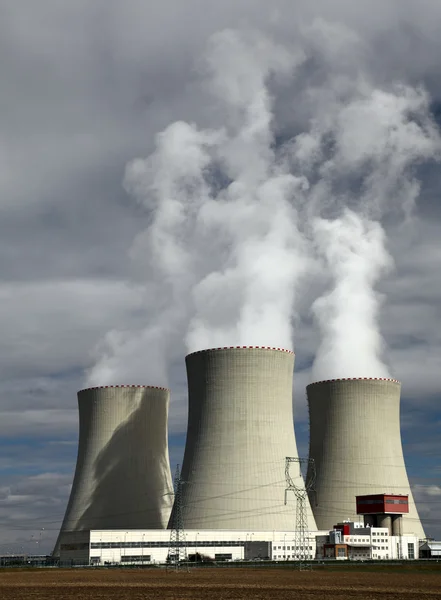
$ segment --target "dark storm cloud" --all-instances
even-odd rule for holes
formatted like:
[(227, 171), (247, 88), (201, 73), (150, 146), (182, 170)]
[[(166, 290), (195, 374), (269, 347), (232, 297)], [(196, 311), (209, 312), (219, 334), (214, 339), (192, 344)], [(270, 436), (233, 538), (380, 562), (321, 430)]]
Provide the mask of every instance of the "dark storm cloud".
[[(346, 1), (228, 0), (207, 5), (203, 0), (150, 2), (143, 0), (84, 2), (41, 0), (38, 4), (25, 0), (0, 6), (0, 310), (0, 435), (3, 439), (15, 436), (47, 439), (47, 450), (34, 453), (25, 444), (8, 453), (8, 463), (22, 474), (0, 473), (0, 523), (4, 540), (27, 540), (46, 524), (48, 549), (57, 526), (50, 523), (54, 505), (63, 514), (70, 479), (65, 470), (74, 466), (72, 453), (61, 465), (51, 440), (72, 441), (77, 431), (75, 391), (84, 384), (84, 371), (94, 363), (93, 350), (109, 330), (137, 329), (143, 324), (146, 289), (142, 286), (143, 266), (128, 256), (136, 235), (146, 227), (144, 215), (122, 188), (126, 163), (153, 150), (155, 134), (177, 119), (217, 127), (219, 116), (210, 112), (200, 80), (201, 60), (209, 35), (226, 27), (255, 28), (294, 49), (300, 40), (307, 56), (293, 87), (335, 78), (335, 63), (349, 77), (363, 70), (379, 86), (398, 81), (426, 87), (432, 95), (434, 112), (439, 120), (441, 39), (438, 32), (441, 10), (439, 0)], [(387, 358), (394, 375), (402, 380), (406, 407), (439, 404), (440, 309), (439, 178), (435, 169), (424, 171), (419, 218), (409, 231), (390, 228), (389, 244), (397, 269), (380, 287), (386, 298), (382, 310), (382, 330), (388, 346)], [(318, 340), (307, 309), (316, 289), (299, 309), (304, 318), (296, 333), (297, 366), (301, 369), (296, 377), (297, 418), (307, 420), (304, 392)], [(290, 131), (284, 128), (293, 109), (289, 86), (278, 93), (276, 104), (276, 126), (281, 137), (296, 133), (309, 116), (307, 104), (300, 104)], [(185, 431), (185, 380), (182, 366), (170, 369), (174, 403), (171, 413), (172, 430)], [(439, 514), (439, 487), (430, 479), (416, 484), (416, 498), (428, 520)], [(417, 425), (423, 433), (425, 420), (434, 416), (423, 409)], [(415, 442), (413, 449), (424, 467), (425, 451)], [(41, 457), (41, 475), (34, 474)], [(20, 522), (21, 532), (12, 523)]]

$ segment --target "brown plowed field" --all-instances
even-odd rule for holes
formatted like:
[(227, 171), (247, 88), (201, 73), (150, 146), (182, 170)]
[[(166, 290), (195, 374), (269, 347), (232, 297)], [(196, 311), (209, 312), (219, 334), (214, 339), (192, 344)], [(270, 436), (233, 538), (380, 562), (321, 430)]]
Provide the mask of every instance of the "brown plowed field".
[(398, 568), (388, 571), (338, 569), (334, 570), (297, 571), (286, 569), (246, 569), (209, 568), (203, 569), (193, 569), (189, 572), (167, 572), (163, 569), (96, 569), (0, 570), (0, 600), (138, 600), (153, 599), (176, 600), (326, 600), (330, 599), (343, 600), (441, 600), (441, 568), (438, 572), (433, 569), (410, 571)]

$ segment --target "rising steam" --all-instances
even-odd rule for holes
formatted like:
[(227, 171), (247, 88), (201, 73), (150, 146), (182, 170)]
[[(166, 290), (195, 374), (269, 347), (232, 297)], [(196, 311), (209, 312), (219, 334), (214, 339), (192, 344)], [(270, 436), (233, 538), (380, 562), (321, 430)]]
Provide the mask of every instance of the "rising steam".
[[(378, 90), (368, 77), (333, 63), (330, 76), (294, 85), (296, 72), (306, 67), (309, 52), (315, 52), (316, 63), (329, 61), (329, 48), (284, 48), (256, 34), (226, 31), (211, 38), (203, 70), (217, 125), (205, 130), (192, 123), (175, 122), (157, 136), (155, 152), (146, 159), (138, 159), (127, 165), (125, 187), (144, 209), (151, 224), (135, 240), (131, 251), (134, 262), (141, 265), (148, 285), (146, 296), (148, 326), (140, 332), (109, 333), (88, 382), (113, 383), (125, 375), (166, 380), (166, 366), (174, 355), (181, 353), (182, 339), (188, 351), (217, 346), (248, 345), (293, 346), (293, 323), (300, 318), (298, 298), (312, 281), (320, 277), (323, 294), (311, 307), (322, 339), (313, 368), (314, 379), (354, 376), (385, 376), (389, 373), (382, 361), (382, 340), (379, 329), (380, 298), (374, 287), (393, 264), (387, 248), (383, 218), (409, 218), (420, 188), (412, 167), (439, 154), (440, 139), (430, 116), (429, 99), (423, 90), (397, 85)], [(284, 100), (283, 131), (292, 131), (291, 136), (276, 137), (280, 125), (275, 107)], [(346, 39), (338, 31), (340, 47)], [(353, 35), (347, 43), (354, 45)]]
[(343, 377), (388, 377), (389, 373), (382, 360), (383, 342), (379, 327), (380, 296), (375, 287), (379, 280), (394, 264), (387, 247), (383, 218), (393, 218), (395, 222), (410, 218), (419, 192), (419, 186), (414, 169), (421, 161), (438, 156), (440, 147), (439, 133), (430, 117), (428, 98), (424, 91), (399, 85), (387, 92), (371, 88), (364, 80), (350, 101), (341, 102), (332, 118), (317, 119), (314, 130), (310, 133), (307, 147), (315, 147), (314, 157), (302, 151), (302, 159), (310, 173), (315, 167), (318, 174), (316, 182), (310, 188), (312, 232), (318, 256), (323, 259), (325, 270), (330, 280), (330, 288), (313, 305), (313, 313), (319, 328), (321, 340), (313, 367), (313, 380)]
[(375, 285), (383, 273), (392, 266), (392, 260), (385, 248), (385, 234), (379, 223), (365, 219), (347, 209), (341, 217), (332, 220), (318, 219), (314, 221), (314, 234), (317, 241), (317, 249), (324, 258), (325, 266), (331, 277), (331, 290), (315, 301), (312, 308), (320, 330), (322, 339), (313, 368), (313, 376), (315, 380), (323, 379), (366, 376), (381, 377), (390, 377), (388, 372), (381, 359), (383, 344), (379, 329), (379, 296), (375, 291)]

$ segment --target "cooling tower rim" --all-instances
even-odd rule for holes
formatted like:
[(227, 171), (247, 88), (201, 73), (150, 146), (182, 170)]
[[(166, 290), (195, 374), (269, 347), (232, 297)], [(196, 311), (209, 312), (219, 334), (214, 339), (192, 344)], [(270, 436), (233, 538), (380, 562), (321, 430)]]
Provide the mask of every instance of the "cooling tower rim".
[(286, 349), (278, 347), (258, 346), (230, 346), (226, 347), (209, 348), (200, 350), (190, 353), (186, 355), (186, 359), (190, 357), (198, 354), (202, 354), (211, 352), (215, 352), (223, 350), (251, 350), (255, 349), (262, 350), (277, 351), (285, 353), (294, 355), (295, 353), (291, 350)]
[(342, 382), (349, 381), (382, 381), (389, 382), (397, 384), (401, 384), (401, 381), (391, 378), (386, 378), (364, 377), (355, 377), (353, 378), (340, 378), (325, 380), (316, 381), (311, 383), (307, 385), (307, 389), (313, 386), (326, 383)]
[(108, 389), (119, 389), (123, 388), (124, 389), (131, 388), (152, 389), (165, 391), (170, 392), (170, 389), (165, 387), (147, 385), (125, 384), (120, 385), (95, 386), (79, 390), (78, 393), (95, 390)]

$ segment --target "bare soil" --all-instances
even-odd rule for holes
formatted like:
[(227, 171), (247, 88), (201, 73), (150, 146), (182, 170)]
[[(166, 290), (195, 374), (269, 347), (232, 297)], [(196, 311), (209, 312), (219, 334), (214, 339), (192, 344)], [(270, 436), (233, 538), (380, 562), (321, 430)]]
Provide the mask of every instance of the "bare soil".
[(174, 600), (333, 600), (441, 600), (441, 569), (409, 570), (399, 567), (392, 570), (354, 570), (347, 569), (299, 571), (289, 569), (241, 568), (194, 568), (187, 572), (168, 572), (164, 569), (22, 569), (0, 570), (0, 600), (139, 600), (153, 599)]

